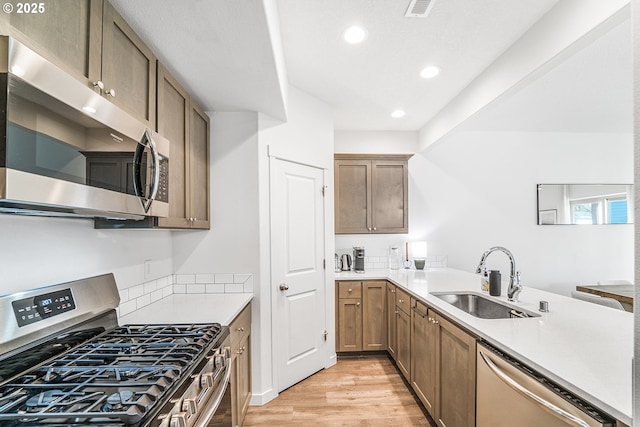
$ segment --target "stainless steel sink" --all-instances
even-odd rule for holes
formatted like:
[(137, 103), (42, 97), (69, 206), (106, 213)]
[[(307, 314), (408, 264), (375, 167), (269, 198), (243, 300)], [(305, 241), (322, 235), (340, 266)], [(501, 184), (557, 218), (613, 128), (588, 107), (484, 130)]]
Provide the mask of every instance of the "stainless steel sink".
[(469, 293), (433, 293), (433, 295), (461, 310), (476, 317), (486, 319), (524, 318), (537, 317), (541, 316), (535, 313), (520, 309), (494, 300), (479, 294)]

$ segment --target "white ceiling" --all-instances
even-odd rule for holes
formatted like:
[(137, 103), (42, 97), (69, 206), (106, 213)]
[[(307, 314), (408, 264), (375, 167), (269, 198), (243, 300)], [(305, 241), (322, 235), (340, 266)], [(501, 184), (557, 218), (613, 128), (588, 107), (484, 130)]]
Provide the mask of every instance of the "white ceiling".
[[(559, 1), (557, 0), (436, 0), (427, 19), (403, 17), (410, 0), (110, 0), (116, 8), (171, 71), (208, 111), (259, 111), (280, 119), (286, 117), (286, 100), (283, 93), (286, 82), (326, 102), (333, 109), (335, 128), (339, 130), (418, 130), (424, 125)], [(562, 117), (566, 116), (572, 129), (585, 124), (580, 114), (596, 117), (611, 116), (609, 128), (624, 129), (630, 116), (631, 51), (628, 24), (611, 32), (578, 55), (534, 82), (537, 86), (529, 92), (525, 89), (498, 104), (505, 105), (506, 120), (497, 113), (486, 115), (487, 124), (480, 124), (476, 115), (476, 127), (492, 128), (507, 123), (511, 126), (541, 128), (543, 121), (553, 128), (561, 127)], [(347, 45), (342, 40), (342, 32), (354, 22), (367, 27), (368, 37), (362, 45)], [(434, 63), (442, 67), (442, 74), (431, 80), (420, 79), (419, 72), (423, 66)], [(392, 119), (389, 114), (399, 107), (408, 113), (403, 119)], [(533, 122), (522, 123), (532, 108), (540, 113)], [(596, 128), (596, 120), (587, 123)]]

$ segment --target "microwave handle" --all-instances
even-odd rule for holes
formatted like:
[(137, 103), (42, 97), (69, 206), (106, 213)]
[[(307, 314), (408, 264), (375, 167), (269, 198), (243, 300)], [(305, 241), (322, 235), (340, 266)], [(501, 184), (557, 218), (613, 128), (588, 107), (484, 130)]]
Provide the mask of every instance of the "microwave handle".
[[(154, 142), (151, 136), (149, 129), (146, 129), (136, 149), (134, 157), (134, 192), (141, 200), (145, 212), (148, 212), (151, 205), (157, 194), (159, 183), (159, 176), (160, 168), (159, 163), (160, 159)], [(148, 197), (142, 184), (142, 160), (146, 147), (149, 147), (149, 149), (151, 156), (153, 175)]]
[[(160, 178), (160, 157), (157, 151), (155, 142), (152, 138), (150, 133), (148, 129), (144, 132), (147, 134), (152, 160), (153, 175), (152, 186), (150, 190), (149, 201), (148, 206), (150, 207), (151, 203), (155, 200), (158, 191)], [(145, 210), (148, 211), (148, 208)]]

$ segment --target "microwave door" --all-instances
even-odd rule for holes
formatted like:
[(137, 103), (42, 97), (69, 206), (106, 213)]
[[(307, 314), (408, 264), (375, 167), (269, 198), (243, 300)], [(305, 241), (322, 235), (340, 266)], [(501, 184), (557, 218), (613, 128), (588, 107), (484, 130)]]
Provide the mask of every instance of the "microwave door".
[(137, 146), (134, 156), (134, 189), (135, 193), (139, 198), (146, 213), (148, 213), (151, 206), (156, 197), (158, 191), (160, 176), (160, 161), (154, 140), (151, 136), (150, 132), (147, 128)]

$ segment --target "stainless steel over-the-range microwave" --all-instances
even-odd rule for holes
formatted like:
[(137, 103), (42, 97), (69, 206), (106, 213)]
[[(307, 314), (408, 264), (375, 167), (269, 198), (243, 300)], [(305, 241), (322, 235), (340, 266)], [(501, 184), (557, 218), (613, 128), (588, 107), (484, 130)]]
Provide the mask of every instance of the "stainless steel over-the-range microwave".
[(142, 219), (146, 217), (167, 217), (169, 212), (168, 201), (169, 141), (150, 129), (144, 124), (94, 90), (45, 59), (13, 38), (0, 37), (0, 212), (52, 216), (67, 216), (109, 219)]

